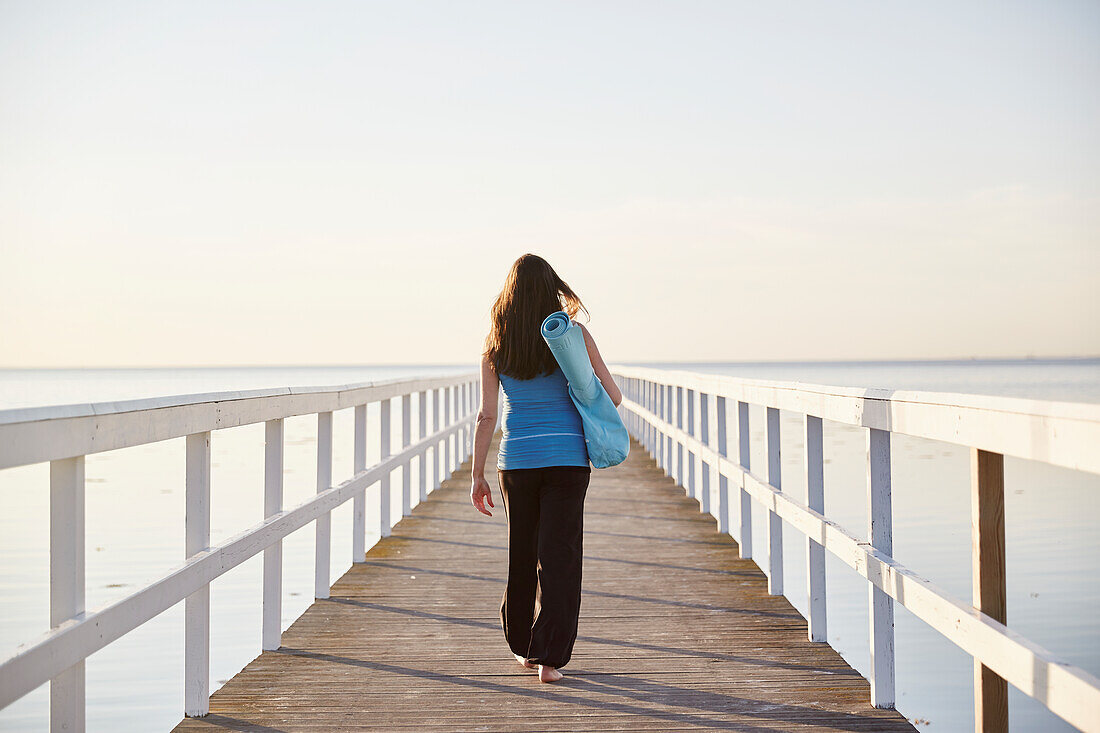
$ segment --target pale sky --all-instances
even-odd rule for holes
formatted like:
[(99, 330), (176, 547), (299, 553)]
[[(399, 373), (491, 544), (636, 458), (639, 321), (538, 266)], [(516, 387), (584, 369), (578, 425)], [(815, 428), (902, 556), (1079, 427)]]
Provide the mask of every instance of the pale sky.
[(513, 260), (526, 251), (543, 255), (580, 295), (593, 315), (590, 327), (607, 361), (915, 358), (1100, 354), (1100, 3), (1092, 2), (498, 2), (33, 2), (0, 2), (0, 366), (465, 363), (477, 360), (491, 305)]

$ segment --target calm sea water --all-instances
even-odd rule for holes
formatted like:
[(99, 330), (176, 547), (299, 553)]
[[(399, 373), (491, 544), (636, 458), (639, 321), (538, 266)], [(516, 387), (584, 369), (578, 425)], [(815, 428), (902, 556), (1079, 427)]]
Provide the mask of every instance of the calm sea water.
[[(1097, 573), (1100, 556), (1100, 477), (1006, 458), (1006, 522), (1009, 626), (1073, 664), (1100, 676), (1100, 584)], [(183, 557), (183, 439), (88, 456), (87, 462), (87, 603), (94, 610), (126, 596), (180, 563)], [(1100, 403), (1100, 359), (1058, 360), (874, 363), (650, 364), (646, 365), (822, 384), (995, 394), (1040, 399)], [(894, 556), (961, 600), (970, 598), (969, 454), (966, 448), (894, 435)], [(0, 370), (0, 409), (295, 385), (324, 385), (473, 370), (473, 365), (373, 367), (56, 370)], [(168, 729), (180, 719), (183, 704), (182, 603), (88, 659), (88, 730), (151, 731)], [(0, 656), (48, 631), (48, 465), (0, 470)], [(896, 606), (897, 708), (925, 731), (972, 731), (972, 664), (969, 657), (901, 608)], [(263, 425), (216, 431), (212, 439), (212, 542), (219, 542), (262, 520)], [(256, 557), (214, 582), (212, 591), (211, 673), (214, 690), (260, 652), (261, 562)], [(825, 423), (826, 512), (852, 532), (866, 535), (864, 437), (858, 429)], [(866, 582), (830, 556), (827, 561), (829, 643), (861, 674), (868, 671)], [(316, 419), (307, 416), (286, 420), (286, 505), (291, 506), (314, 494)], [(312, 603), (313, 525), (285, 539), (284, 629)], [(48, 730), (48, 686), (42, 687), (0, 712), (0, 731)], [(799, 415), (783, 413), (783, 489), (804, 500)], [(1009, 688), (1012, 731), (1068, 731), (1072, 729), (1014, 688)], [(805, 614), (804, 539), (788, 528), (784, 535), (786, 587), (793, 605)], [(350, 567), (350, 503), (333, 514), (333, 579)], [(334, 477), (350, 476), (352, 417), (348, 410), (335, 413)], [(750, 416), (755, 465), (763, 463), (763, 409), (754, 407)], [(755, 511), (753, 537), (763, 539), (763, 512)], [(377, 404), (368, 409), (369, 432), (377, 434)], [(372, 441), (368, 461), (378, 460), (377, 441)], [(766, 548), (757, 545), (753, 557), (765, 558)]]

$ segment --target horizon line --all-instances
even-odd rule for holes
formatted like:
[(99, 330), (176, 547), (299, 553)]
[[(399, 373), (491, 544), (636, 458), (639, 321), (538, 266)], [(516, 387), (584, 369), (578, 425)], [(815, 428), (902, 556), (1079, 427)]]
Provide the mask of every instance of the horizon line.
[[(943, 357), (838, 359), (780, 359), (734, 360), (709, 359), (697, 360), (618, 360), (607, 363), (629, 366), (641, 366), (659, 364), (735, 365), (754, 366), (797, 365), (908, 364), (915, 363), (934, 364), (968, 362), (979, 363), (1039, 362), (1082, 362), (1100, 360), (1100, 354), (1037, 356), (1033, 355), (1017, 356), (977, 356)], [(440, 367), (460, 367), (474, 365), (478, 362), (388, 362), (366, 363), (312, 363), (257, 364), (253, 363), (223, 364), (185, 364), (85, 365), (59, 366), (44, 365), (16, 366), (0, 365), (0, 371), (122, 370), (161, 369), (264, 369), (321, 368)]]

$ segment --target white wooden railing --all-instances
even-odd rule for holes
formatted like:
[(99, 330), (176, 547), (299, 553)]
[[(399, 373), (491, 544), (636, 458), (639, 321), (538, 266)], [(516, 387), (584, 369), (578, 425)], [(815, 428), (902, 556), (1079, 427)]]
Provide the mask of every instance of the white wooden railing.
[[(51, 731), (84, 731), (85, 701), (84, 659), (178, 603), (185, 602), (185, 715), (202, 717), (209, 709), (210, 582), (252, 557), (263, 552), (262, 649), (277, 649), (281, 641), (282, 538), (312, 522), (316, 522), (315, 597), (328, 598), (330, 586), (330, 512), (348, 500), (353, 500), (352, 562), (366, 560), (366, 489), (377, 482), (381, 536), (391, 535), (390, 476), (401, 467), (403, 515), (411, 513), (411, 464), (418, 460), (420, 500), (439, 485), (441, 467), (448, 476), (469, 454), (477, 397), (478, 374), (398, 380), (335, 387), (297, 388), (159, 398), (126, 402), (0, 411), (0, 469), (50, 461), (50, 633), (0, 664), (0, 709), (49, 680)], [(84, 513), (84, 467), (86, 455), (186, 436), (185, 563), (137, 592), (98, 611), (85, 610)], [(210, 434), (216, 430), (261, 422), (266, 423), (264, 521), (217, 546), (210, 546)], [(290, 510), (283, 507), (283, 422), (286, 417), (317, 414), (317, 495)], [(333, 410), (354, 409), (354, 475), (337, 485), (332, 482)], [(380, 463), (366, 467), (367, 404), (380, 402)], [(401, 451), (391, 452), (391, 400), (401, 396)], [(418, 393), (419, 442), (411, 443), (412, 394)], [(427, 435), (427, 405), (431, 403), (433, 434)]]
[[(1080, 730), (1100, 732), (1100, 679), (1062, 660), (1006, 627), (1003, 458), (1007, 455), (1100, 474), (1100, 405), (1047, 402), (987, 396), (889, 391), (763, 381), (681, 371), (618, 366), (611, 369), (625, 396), (620, 410), (632, 435), (654, 456), (659, 466), (716, 518), (719, 529), (738, 540), (741, 558), (751, 558), (754, 499), (769, 516), (765, 524), (767, 557), (756, 561), (767, 576), (769, 594), (783, 594), (782, 521), (806, 536), (808, 635), (811, 641), (826, 642), (825, 549), (869, 581), (870, 703), (884, 709), (895, 704), (893, 604), (897, 602), (975, 659), (975, 731), (1007, 731), (1007, 681)], [(973, 602), (956, 599), (896, 561), (892, 556), (891, 432), (966, 446), (972, 450)], [(824, 515), (822, 419), (867, 429), (868, 541), (862, 541)], [(804, 416), (806, 504), (783, 492), (780, 477), (780, 409)], [(766, 407), (766, 473), (750, 466), (749, 404)], [(737, 445), (731, 458), (728, 441), (727, 408), (736, 402)]]

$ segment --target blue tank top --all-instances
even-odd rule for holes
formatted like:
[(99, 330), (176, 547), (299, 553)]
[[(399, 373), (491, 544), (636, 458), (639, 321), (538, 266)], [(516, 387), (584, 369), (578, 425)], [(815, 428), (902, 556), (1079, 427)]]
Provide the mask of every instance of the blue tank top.
[(590, 466), (580, 413), (568, 395), (568, 383), (560, 367), (552, 373), (526, 380), (517, 379), (501, 374), (499, 378), (504, 394), (502, 424), (502, 437), (498, 449), (497, 468), (505, 470), (554, 466)]

